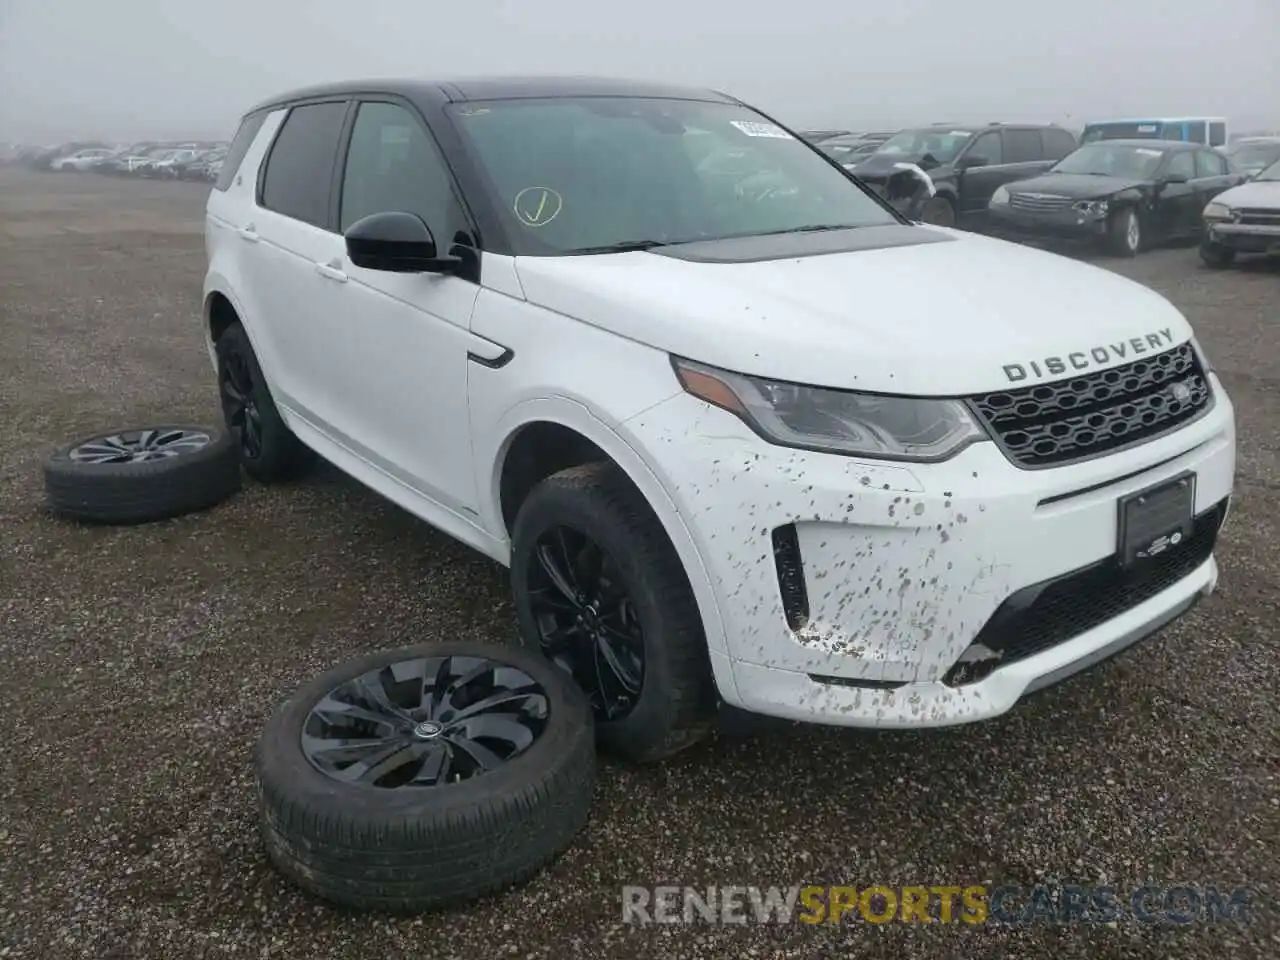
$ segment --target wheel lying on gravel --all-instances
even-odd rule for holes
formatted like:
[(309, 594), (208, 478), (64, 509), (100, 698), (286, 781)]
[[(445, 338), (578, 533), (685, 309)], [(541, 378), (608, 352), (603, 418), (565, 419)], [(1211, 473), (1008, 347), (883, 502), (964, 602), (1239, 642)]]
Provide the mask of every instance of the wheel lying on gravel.
[(256, 759), (262, 830), (268, 857), (281, 872), (308, 892), (341, 905), (397, 913), (424, 911), (493, 893), (525, 880), (564, 849), (587, 822), (595, 775), (591, 713), (584, 698), (552, 663), (521, 647), (457, 643), (424, 645), (375, 654), (338, 667), (309, 684), (274, 714), (259, 743)]
[(522, 637), (571, 674), (594, 707), (598, 742), (609, 751), (636, 762), (660, 760), (694, 744), (711, 731), (715, 710), (715, 694), (704, 631), (693, 593), (680, 560), (654, 513), (628, 479), (612, 464), (598, 463), (567, 469), (541, 482), (524, 501), (513, 528), (511, 572), (513, 595)]
[(215, 344), (220, 398), (226, 427), (235, 438), (241, 461), (247, 473), (261, 482), (270, 483), (295, 479), (314, 462), (314, 454), (287, 427), (277, 408), (247, 334), (240, 323), (234, 322), (221, 334)]
[(227, 433), (206, 427), (165, 425), (99, 434), (59, 448), (47, 458), (43, 468), (48, 506), (57, 514), (84, 521), (117, 524), (132, 524), (166, 519), (208, 508), (230, 498), (241, 486), (241, 474), (235, 449)]

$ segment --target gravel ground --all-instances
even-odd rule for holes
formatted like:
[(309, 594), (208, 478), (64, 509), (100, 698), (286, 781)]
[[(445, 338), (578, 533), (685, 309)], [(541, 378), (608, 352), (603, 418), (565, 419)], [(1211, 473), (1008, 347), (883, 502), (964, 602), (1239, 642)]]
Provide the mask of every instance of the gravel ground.
[[(213, 512), (143, 529), (84, 529), (48, 518), (41, 507), (40, 458), (51, 445), (103, 426), (216, 418), (212, 376), (198, 336), (203, 190), (196, 186), (0, 171), (0, 741), (0, 957), (460, 958), (933, 956), (1086, 957), (1274, 957), (1280, 954), (1280, 663), (1275, 610), (1280, 594), (1280, 355), (1274, 330), (1280, 307), (1280, 269), (1263, 264), (1212, 274), (1189, 248), (1154, 251), (1130, 263), (1106, 262), (1167, 295), (1190, 316), (1235, 398), (1241, 433), (1237, 504), (1220, 549), (1221, 591), (1159, 638), (984, 725), (925, 734), (874, 734), (741, 721), (690, 754), (651, 769), (603, 767), (593, 821), (571, 851), (526, 887), (462, 912), (399, 920), (343, 914), (299, 895), (267, 866), (255, 830), (249, 752), (271, 708), (306, 677), (371, 648), (433, 638), (512, 636), (504, 572), (330, 470), (287, 489), (253, 487)], [(1249, 885), (1258, 897), (1248, 925), (1082, 927), (713, 925), (627, 926), (620, 923), (621, 884), (982, 883), (1108, 883), (1127, 891), (1146, 882)]]

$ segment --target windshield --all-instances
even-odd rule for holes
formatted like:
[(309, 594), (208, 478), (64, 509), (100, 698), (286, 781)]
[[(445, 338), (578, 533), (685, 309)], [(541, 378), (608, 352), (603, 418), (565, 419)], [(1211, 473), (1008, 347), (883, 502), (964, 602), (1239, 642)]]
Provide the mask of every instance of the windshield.
[(1254, 178), (1255, 181), (1280, 181), (1280, 159), (1265, 169)]
[(803, 228), (849, 228), (898, 223), (894, 215), (806, 144), (746, 108), (732, 104), (686, 100), (600, 97), (474, 102), (448, 108), (480, 166), (511, 229), (518, 252), (531, 255), (601, 252), (603, 248), (637, 242), (673, 243), (798, 231)]
[(1264, 169), (1280, 158), (1280, 143), (1266, 143), (1264, 144), (1251, 144), (1243, 146), (1231, 154), (1231, 160), (1235, 166), (1248, 172), (1255, 172)]
[(876, 155), (922, 157), (929, 154), (940, 164), (945, 164), (953, 160), (973, 134), (970, 130), (926, 129), (901, 132), (888, 139), (875, 151)]
[(1164, 151), (1158, 149), (1115, 144), (1103, 141), (1079, 148), (1052, 168), (1054, 173), (1108, 176), (1135, 179), (1148, 179), (1153, 176), (1163, 157)]

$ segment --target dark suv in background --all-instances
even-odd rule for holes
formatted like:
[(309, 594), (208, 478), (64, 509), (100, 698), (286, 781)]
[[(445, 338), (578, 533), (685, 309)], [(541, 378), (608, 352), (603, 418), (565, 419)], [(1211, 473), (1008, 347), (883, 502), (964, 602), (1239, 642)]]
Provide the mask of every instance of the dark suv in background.
[[(986, 224), (989, 200), (999, 186), (1038, 175), (1077, 149), (1077, 140), (1071, 132), (1056, 125), (990, 123), (981, 125), (940, 124), (905, 129), (892, 136), (850, 172), (880, 193), (904, 214), (931, 224), (978, 229)], [(936, 190), (932, 198), (920, 192), (918, 177), (900, 164), (912, 164), (927, 174)]]

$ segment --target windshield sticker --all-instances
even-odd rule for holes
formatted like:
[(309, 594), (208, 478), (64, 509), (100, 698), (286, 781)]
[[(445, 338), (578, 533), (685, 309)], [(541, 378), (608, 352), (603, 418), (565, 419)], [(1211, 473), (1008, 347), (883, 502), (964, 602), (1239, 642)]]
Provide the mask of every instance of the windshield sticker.
[(1153, 124), (1142, 124), (1137, 127), (1139, 133), (1152, 133), (1157, 131), (1157, 126)]
[(958, 137), (966, 137), (969, 135), (969, 131), (959, 130), (953, 130), (949, 132), (949, 136)]
[(1162, 155), (1162, 152), (1158, 150), (1147, 148), (1135, 148), (1135, 152), (1141, 155), (1153, 157), (1158, 157)]
[(771, 123), (751, 121), (730, 121), (731, 125), (738, 129), (747, 136), (780, 139), (794, 139), (791, 135), (780, 127)]
[(516, 215), (523, 224), (530, 227), (541, 227), (553, 221), (563, 209), (563, 198), (556, 190), (547, 187), (533, 186), (521, 190), (514, 199), (513, 208)]

